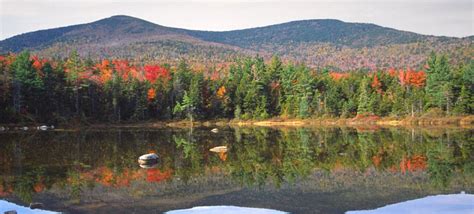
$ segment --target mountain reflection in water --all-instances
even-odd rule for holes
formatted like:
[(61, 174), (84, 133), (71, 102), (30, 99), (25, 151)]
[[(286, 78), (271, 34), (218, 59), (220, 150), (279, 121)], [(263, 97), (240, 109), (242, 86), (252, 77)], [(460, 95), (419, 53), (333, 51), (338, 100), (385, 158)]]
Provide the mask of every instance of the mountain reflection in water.
[[(387, 129), (378, 127), (365, 129), (343, 128), (288, 128), (282, 129), (260, 128), (220, 128), (218, 133), (212, 133), (206, 128), (182, 129), (129, 129), (34, 132), (9, 132), (0, 134), (0, 198), (20, 204), (39, 202), (45, 204), (45, 209), (75, 213), (104, 212), (126, 213), (133, 212), (161, 212), (198, 206), (229, 205), (266, 208), (296, 213), (342, 213), (348, 210), (358, 210), (371, 209), (432, 194), (449, 193), (464, 191), (472, 192), (474, 188), (474, 152), (473, 129)], [(150, 151), (155, 152), (160, 158), (156, 168), (140, 168), (136, 158)], [(221, 145), (227, 145), (226, 153), (215, 153), (208, 150)]]

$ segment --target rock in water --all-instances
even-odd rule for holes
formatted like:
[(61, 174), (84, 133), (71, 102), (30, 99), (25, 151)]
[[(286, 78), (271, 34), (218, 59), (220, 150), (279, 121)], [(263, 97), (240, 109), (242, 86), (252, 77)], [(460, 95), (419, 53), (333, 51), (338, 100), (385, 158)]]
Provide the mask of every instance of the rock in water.
[(31, 202), (29, 207), (32, 209), (39, 209), (44, 207), (42, 203)]
[(148, 169), (155, 168), (159, 165), (156, 163), (152, 164), (141, 164), (139, 165), (141, 168)]
[(48, 126), (44, 125), (42, 126), (37, 127), (38, 131), (39, 130), (45, 131), (48, 130)]
[(209, 150), (209, 151), (219, 153), (223, 152), (227, 152), (227, 146), (216, 146), (218, 147), (214, 147)]
[(219, 130), (216, 128), (215, 128), (211, 130), (211, 132), (216, 133), (218, 133)]
[(154, 153), (148, 153), (150, 154), (146, 154), (139, 157), (138, 162), (141, 165), (149, 165), (154, 164), (158, 162), (158, 155)]

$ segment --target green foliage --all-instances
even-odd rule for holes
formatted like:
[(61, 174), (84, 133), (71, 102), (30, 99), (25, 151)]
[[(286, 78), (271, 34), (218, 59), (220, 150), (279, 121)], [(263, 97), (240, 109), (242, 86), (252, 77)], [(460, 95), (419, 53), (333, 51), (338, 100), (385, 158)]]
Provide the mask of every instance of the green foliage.
[(447, 56), (444, 55), (440, 56), (432, 53), (427, 63), (429, 67), (427, 70), (428, 77), (427, 79), (426, 90), (428, 98), (428, 107), (435, 107), (444, 108), (449, 113), (450, 106), (453, 104), (451, 102), (453, 97), (452, 92), (452, 85), (453, 77), (450, 66), (449, 67)]
[(174, 108), (173, 109), (173, 113), (175, 114), (185, 112), (187, 118), (192, 122), (195, 116), (194, 113), (195, 108), (195, 104), (192, 97), (187, 95), (189, 94), (185, 90), (182, 102), (177, 102)]
[[(44, 61), (32, 57), (26, 52), (12, 58), (12, 63), (2, 67), (2, 100), (1, 116), (8, 122), (18, 122), (26, 120), (57, 123), (72, 120), (117, 122), (156, 119), (186, 118), (192, 121), (196, 120), (222, 118), (251, 119), (265, 119), (273, 117), (291, 118), (330, 117), (353, 117), (357, 114), (387, 116), (413, 116), (426, 115), (425, 109), (440, 109), (444, 114), (472, 114), (473, 108), (472, 96), (474, 85), (472, 80), (474, 63), (459, 66), (452, 71), (446, 57), (433, 54), (428, 62), (430, 66), (425, 87), (424, 72), (395, 72), (379, 71), (368, 73), (363, 70), (348, 72), (318, 71), (301, 64), (282, 63), (278, 57), (273, 57), (271, 61), (266, 63), (262, 57), (246, 58), (238, 58), (218, 75), (213, 71), (192, 69), (184, 59), (168, 70), (156, 65), (138, 65), (105, 61), (97, 62), (81, 59), (74, 50), (66, 60)], [(415, 79), (406, 75), (422, 73), (421, 78)], [(6, 58), (2, 58), (2, 65), (6, 65)]]
[(374, 108), (372, 98), (368, 89), (368, 79), (366, 78), (365, 77), (362, 81), (362, 82), (359, 89), (359, 97), (358, 104), (359, 102), (358, 109), (358, 114), (363, 114), (372, 113)]

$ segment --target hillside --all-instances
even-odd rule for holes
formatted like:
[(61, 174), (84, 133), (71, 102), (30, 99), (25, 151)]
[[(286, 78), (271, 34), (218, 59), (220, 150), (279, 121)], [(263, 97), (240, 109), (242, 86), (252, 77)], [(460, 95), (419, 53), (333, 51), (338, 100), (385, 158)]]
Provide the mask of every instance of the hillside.
[(114, 16), (91, 23), (26, 33), (0, 41), (0, 53), (17, 52), (27, 49), (45, 56), (67, 56), (72, 49), (77, 49), (81, 55), (93, 58), (127, 58), (139, 60), (158, 60), (172, 62), (184, 57), (196, 62), (206, 63), (211, 62), (224, 62), (237, 56), (258, 54), (267, 57), (276, 54), (286, 59), (302, 62), (312, 66), (322, 67), (326, 66), (337, 67), (344, 70), (367, 67), (408, 66), (420, 66), (424, 61), (427, 54), (432, 51), (452, 53), (454, 61), (467, 60), (473, 51), (473, 36), (461, 39), (457, 38), (428, 36), (379, 26), (374, 24), (348, 23), (337, 20), (312, 20), (296, 21), (263, 27), (239, 30), (219, 32), (190, 30), (167, 27), (129, 16)]
[(190, 31), (190, 35), (192, 35), (207, 41), (218, 42), (251, 49), (262, 44), (270, 43), (282, 45), (294, 43), (306, 43), (310, 42), (329, 43), (335, 45), (354, 47), (368, 47), (385, 44), (402, 44), (426, 40), (429, 36), (382, 27), (372, 24), (352, 23), (348, 23), (337, 20), (328, 20), (312, 20), (296, 21), (280, 24), (263, 27), (223, 32), (214, 32)]

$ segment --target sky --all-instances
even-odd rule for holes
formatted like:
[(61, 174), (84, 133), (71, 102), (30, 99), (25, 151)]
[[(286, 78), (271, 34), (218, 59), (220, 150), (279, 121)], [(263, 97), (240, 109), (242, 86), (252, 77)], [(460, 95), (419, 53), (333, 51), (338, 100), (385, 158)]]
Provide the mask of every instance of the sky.
[(115, 15), (128, 15), (147, 20), (160, 25), (189, 29), (221, 31), (263, 26), (297, 20), (308, 19), (337, 19), (348, 22), (372, 23), (387, 27), (424, 34), (461, 37), (474, 35), (474, 19), (473, 0), (324, 0), (305, 0), (301, 1), (279, 0), (177, 0), (173, 1), (165, 0), (6, 0), (0, 0), (0, 40), (4, 39), (23, 33), (39, 30), (91, 22)]

